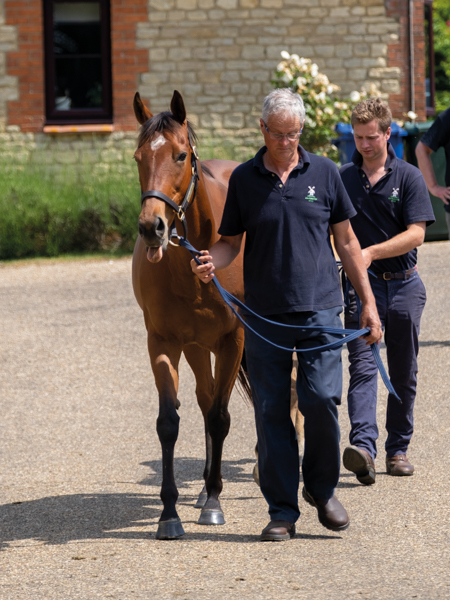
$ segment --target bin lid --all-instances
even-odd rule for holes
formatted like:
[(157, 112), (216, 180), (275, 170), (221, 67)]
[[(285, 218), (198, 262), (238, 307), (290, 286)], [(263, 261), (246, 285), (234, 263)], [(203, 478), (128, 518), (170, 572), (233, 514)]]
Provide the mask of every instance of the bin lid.
[[(353, 129), (351, 125), (346, 123), (339, 122), (335, 127), (335, 131), (344, 139), (349, 139), (353, 138)], [(391, 136), (407, 136), (409, 132), (400, 127), (397, 122), (392, 122), (391, 127)]]

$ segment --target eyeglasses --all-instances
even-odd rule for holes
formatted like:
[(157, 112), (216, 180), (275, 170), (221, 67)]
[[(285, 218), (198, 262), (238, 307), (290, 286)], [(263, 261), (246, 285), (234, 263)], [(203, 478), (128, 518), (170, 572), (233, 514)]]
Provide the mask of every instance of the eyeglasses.
[(280, 141), (284, 139), (285, 137), (290, 141), (297, 141), (299, 138), (301, 134), (302, 130), (299, 132), (292, 132), (287, 134), (275, 133), (270, 132), (270, 131), (266, 123), (263, 121), (266, 130), (270, 138), (271, 139), (275, 141)]

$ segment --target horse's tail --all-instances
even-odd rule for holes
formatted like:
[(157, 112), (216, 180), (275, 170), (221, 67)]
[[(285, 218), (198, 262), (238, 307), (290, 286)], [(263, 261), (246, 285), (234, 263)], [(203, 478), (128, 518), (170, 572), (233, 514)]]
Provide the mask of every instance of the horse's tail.
[(252, 394), (249, 380), (247, 370), (246, 358), (244, 349), (241, 361), (241, 363), (236, 381), (238, 390), (244, 399), (244, 400), (250, 402), (248, 403), (253, 404), (252, 399)]

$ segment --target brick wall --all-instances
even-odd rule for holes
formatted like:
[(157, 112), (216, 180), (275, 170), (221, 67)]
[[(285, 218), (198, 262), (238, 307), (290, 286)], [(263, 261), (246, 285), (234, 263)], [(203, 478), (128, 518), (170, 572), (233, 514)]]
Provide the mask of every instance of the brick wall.
[(399, 23), (399, 34), (397, 39), (393, 39), (388, 45), (388, 66), (397, 69), (400, 73), (400, 78), (395, 88), (390, 91), (389, 102), (394, 116), (401, 119), (409, 110), (414, 109), (420, 121), (426, 120), (425, 77), (426, 70), (425, 61), (424, 0), (414, 0), (412, 20), (413, 29), (414, 83), (414, 101), (412, 103), (410, 71), (411, 67), (410, 56), (409, 2), (405, 0), (386, 0), (386, 12), (388, 16), (396, 19)]
[[(0, 70), (0, 120), (3, 112), (4, 125), (19, 126), (22, 132), (41, 132), (45, 121), (43, 28), (42, 9), (42, 0), (0, 0), (0, 69), (4, 68), (8, 77), (5, 84), (7, 91), (2, 95), (2, 74)], [(132, 111), (132, 99), (140, 80), (140, 74), (148, 69), (148, 51), (136, 48), (136, 26), (139, 21), (147, 20), (147, 0), (111, 0), (111, 34), (114, 125), (116, 130), (135, 130), (136, 126)]]

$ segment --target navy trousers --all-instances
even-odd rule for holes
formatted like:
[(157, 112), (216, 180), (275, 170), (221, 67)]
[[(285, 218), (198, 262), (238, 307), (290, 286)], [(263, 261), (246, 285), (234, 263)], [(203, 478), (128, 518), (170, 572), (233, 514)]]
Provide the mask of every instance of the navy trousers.
[[(271, 519), (279, 519), (295, 523), (300, 515), (298, 504), (299, 472), (299, 452), (295, 430), (290, 417), (290, 401), (292, 354), (269, 345), (246, 329), (245, 344), (247, 365), (253, 396), (259, 455), (258, 459), (261, 490), (268, 504)], [(339, 444), (340, 438), (337, 405), (341, 402), (342, 384), (341, 348), (322, 352), (298, 352), (298, 366), (297, 389), (299, 408), (304, 416), (305, 446), (302, 467), (304, 485), (313, 497), (320, 499), (330, 499), (339, 480), (340, 460)], [(282, 328), (263, 323), (254, 317), (249, 316), (245, 319), (259, 334), (284, 347), (311, 348), (336, 340), (335, 336)], [(340, 317), (341, 306), (321, 311), (289, 313), (268, 318), (281, 323), (300, 326), (317, 325), (342, 328)]]
[[(401, 399), (401, 403), (389, 393), (387, 404), (386, 427), (388, 433), (385, 448), (388, 457), (406, 453), (413, 431), (413, 410), (416, 393), (417, 373), (418, 340), (421, 316), (426, 302), (425, 286), (416, 271), (409, 279), (384, 281), (370, 276), (371, 283), (384, 333), (384, 339), (386, 346), (389, 375), (394, 388)], [(351, 425), (350, 443), (366, 450), (375, 459), (377, 452), (376, 441), (378, 437), (378, 430), (376, 418), (377, 396), (377, 368), (370, 349), (363, 340), (358, 339), (348, 344), (350, 381), (348, 395), (348, 408)], [(360, 326), (353, 293), (350, 304), (345, 313), (345, 328), (356, 329)]]

